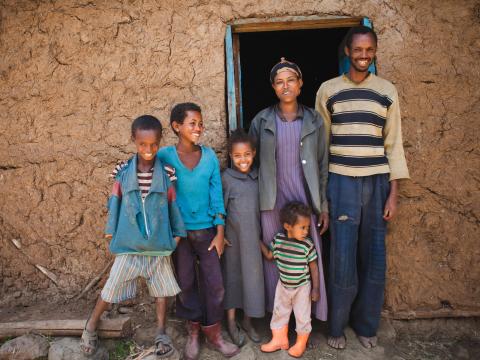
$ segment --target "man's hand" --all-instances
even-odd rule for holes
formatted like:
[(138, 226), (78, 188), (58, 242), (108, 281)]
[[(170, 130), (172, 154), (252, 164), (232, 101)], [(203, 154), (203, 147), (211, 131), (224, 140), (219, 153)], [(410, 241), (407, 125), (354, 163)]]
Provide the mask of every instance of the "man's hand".
[(231, 247), (232, 245), (230, 241), (226, 238), (224, 238), (224, 247), (226, 246)]
[(318, 226), (320, 230), (319, 234), (322, 235), (326, 232), (329, 226), (329, 213), (325, 212), (321, 212), (318, 221)]
[(319, 288), (317, 288), (313, 287), (311, 290), (311, 300), (315, 302), (319, 300), (320, 298), (320, 293)]
[(174, 239), (176, 243), (176, 245), (178, 245), (181, 239), (181, 237), (177, 236), (175, 236)]
[(397, 180), (392, 180), (390, 183), (390, 192), (385, 204), (383, 218), (384, 220), (389, 221), (394, 218), (397, 212), (398, 187), (398, 183)]

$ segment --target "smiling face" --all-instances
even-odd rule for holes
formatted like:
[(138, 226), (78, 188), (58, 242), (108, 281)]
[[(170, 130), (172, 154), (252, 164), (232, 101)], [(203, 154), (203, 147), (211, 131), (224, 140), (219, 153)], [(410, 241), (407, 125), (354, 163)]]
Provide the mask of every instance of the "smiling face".
[(310, 227), (310, 218), (304, 216), (298, 215), (296, 221), (294, 225), (291, 225), (287, 223), (284, 224), (284, 227), (287, 232), (287, 237), (302, 241), (308, 236)]
[(182, 123), (174, 121), (172, 124), (172, 126), (177, 135), (184, 141), (188, 142), (192, 144), (197, 145), (204, 130), (203, 120), (200, 112), (194, 111), (187, 111), (184, 119)]
[(136, 147), (137, 152), (140, 158), (146, 162), (152, 162), (155, 158), (157, 152), (159, 148), (161, 137), (157, 131), (152, 129), (147, 130), (141, 129), (137, 129), (132, 140)]
[(282, 103), (296, 102), (297, 97), (300, 95), (301, 89), (303, 82), (294, 72), (288, 71), (284, 71), (277, 74), (274, 79), (272, 86), (277, 96)]
[(375, 58), (377, 46), (374, 38), (372, 34), (366, 33), (368, 34), (355, 34), (352, 39), (351, 47), (345, 47), (345, 54), (349, 57), (351, 65), (351, 72), (353, 71), (359, 73), (367, 73), (369, 67)]
[(238, 171), (245, 174), (249, 172), (254, 160), (255, 154), (255, 149), (254, 151), (249, 143), (240, 142), (232, 145), (232, 149), (230, 154), (233, 164), (234, 168)]

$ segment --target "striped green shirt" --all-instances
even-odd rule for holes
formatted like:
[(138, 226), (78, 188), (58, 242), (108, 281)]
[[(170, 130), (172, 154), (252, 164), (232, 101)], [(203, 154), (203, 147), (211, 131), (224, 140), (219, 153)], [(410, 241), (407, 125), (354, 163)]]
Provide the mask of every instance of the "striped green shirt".
[(303, 241), (288, 238), (284, 233), (278, 233), (274, 238), (270, 245), (277, 266), (280, 274), (280, 280), (284, 286), (292, 288), (300, 286), (306, 283), (310, 280), (309, 263), (317, 259), (317, 254), (313, 243), (308, 237)]

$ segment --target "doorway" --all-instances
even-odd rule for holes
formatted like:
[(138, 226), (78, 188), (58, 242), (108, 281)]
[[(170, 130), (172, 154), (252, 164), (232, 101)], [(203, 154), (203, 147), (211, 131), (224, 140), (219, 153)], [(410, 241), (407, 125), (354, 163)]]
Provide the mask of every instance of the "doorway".
[(343, 54), (343, 40), (349, 29), (354, 26), (364, 24), (367, 19), (363, 18), (340, 17), (314, 20), (235, 24), (227, 27), (226, 41), (227, 69), (227, 103), (229, 119), (229, 131), (241, 127), (248, 130), (252, 119), (262, 109), (276, 103), (277, 99), (270, 84), (269, 75), (271, 68), (283, 57), (298, 64), (303, 74), (303, 82), (302, 93), (299, 98), (299, 102), (310, 107), (314, 107), (316, 93), (321, 83), (338, 75)]

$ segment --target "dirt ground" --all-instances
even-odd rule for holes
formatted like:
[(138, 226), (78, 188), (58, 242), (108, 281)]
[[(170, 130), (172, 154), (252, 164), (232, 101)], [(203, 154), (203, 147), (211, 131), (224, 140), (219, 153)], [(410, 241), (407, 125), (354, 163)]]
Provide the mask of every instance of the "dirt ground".
[[(444, 359), (480, 359), (480, 318), (458, 319), (446, 319), (403, 321), (382, 319), (379, 331), (379, 346), (372, 350), (364, 349), (357, 340), (354, 333), (349, 327), (346, 331), (348, 345), (346, 349), (341, 351), (329, 348), (326, 343), (327, 328), (325, 323), (315, 320), (308, 350), (303, 357), (307, 360), (350, 360), (387, 359), (391, 360)], [(123, 305), (131, 310), (132, 325), (135, 330), (132, 338), (119, 340), (103, 339), (102, 344), (110, 351), (110, 359), (117, 360), (127, 359), (129, 355), (151, 347), (155, 333), (155, 317), (153, 301), (147, 296), (142, 296), (135, 301)], [(71, 319), (87, 318), (89, 309), (93, 307), (94, 301), (90, 299), (72, 303), (51, 304), (41, 303), (34, 306), (6, 308), (0, 309), (0, 322), (28, 320)], [(274, 354), (265, 354), (260, 351), (259, 346), (248, 340), (240, 354), (233, 358), (238, 360), (269, 359), (291, 359), (286, 352), (278, 352)], [(167, 332), (171, 335), (175, 345), (181, 351), (185, 343), (186, 333), (183, 321), (170, 314)], [(269, 340), (269, 316), (263, 319), (256, 319), (255, 323), (264, 342)], [(203, 345), (199, 359), (220, 360), (224, 357)], [(106, 316), (110, 317), (123, 316), (118, 313), (118, 307), (114, 307)], [(290, 343), (295, 341), (293, 320), (290, 325)]]

